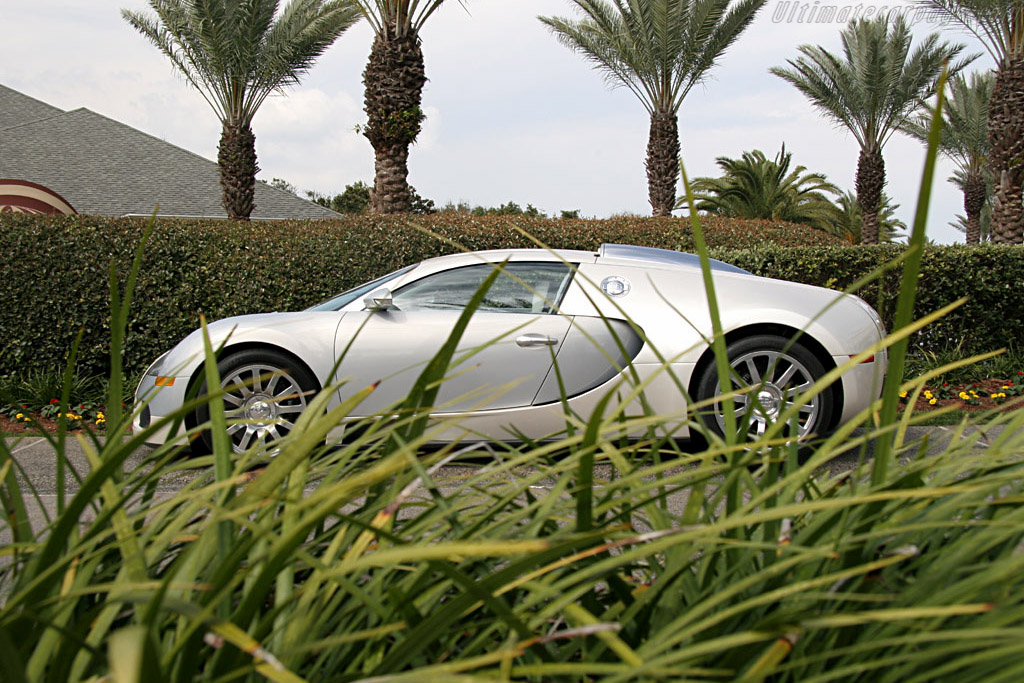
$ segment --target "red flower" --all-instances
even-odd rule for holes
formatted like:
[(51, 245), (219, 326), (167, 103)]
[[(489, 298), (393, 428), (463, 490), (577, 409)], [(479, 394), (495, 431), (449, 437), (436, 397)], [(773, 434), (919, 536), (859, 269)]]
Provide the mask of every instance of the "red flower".
[(59, 403), (59, 400), (55, 398), (54, 398), (49, 401), (50, 405), (54, 405)]

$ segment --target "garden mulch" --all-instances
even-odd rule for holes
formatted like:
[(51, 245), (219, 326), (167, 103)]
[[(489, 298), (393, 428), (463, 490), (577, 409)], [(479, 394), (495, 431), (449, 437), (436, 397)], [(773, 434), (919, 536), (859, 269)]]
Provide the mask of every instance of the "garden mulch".
[[(52, 419), (44, 418), (38, 415), (33, 415), (36, 424), (13, 420), (0, 414), (0, 434), (22, 435), (39, 433), (40, 429), (47, 433), (57, 433), (57, 421)], [(81, 428), (75, 430), (81, 432)]]
[[(939, 386), (928, 385), (931, 396), (935, 398), (934, 404), (923, 392), (914, 405), (915, 412), (923, 413), (947, 407), (951, 407), (971, 413), (980, 413), (995, 409), (1006, 412), (1024, 406), (1024, 396), (1008, 395), (1015, 392), (1005, 392), (1004, 387), (1014, 387), (1024, 384), (1024, 377), (1016, 377), (1017, 381), (1005, 379), (990, 379), (982, 381), (959, 384), (945, 383)], [(57, 429), (57, 421), (34, 414), (35, 424), (13, 420), (0, 414), (0, 435), (22, 435), (38, 433), (40, 428), (47, 433), (55, 433)], [(957, 397), (962, 392), (969, 393), (973, 391), (977, 396), (976, 402), (966, 402)], [(992, 400), (990, 394), (1008, 393), (1007, 398), (1001, 401)], [(901, 404), (901, 410), (906, 410), (907, 406), (905, 402)]]
[[(1017, 392), (1014, 388), (1024, 383), (1024, 378), (1019, 377), (1015, 380), (995, 378), (976, 382), (934, 385), (927, 385), (926, 389), (931, 393), (922, 392), (914, 405), (914, 412), (927, 412), (950, 407), (970, 413), (981, 413), (993, 410), (1008, 412), (1024, 405), (1024, 396), (1012, 395)], [(991, 398), (991, 394), (1006, 393), (1007, 397), (1001, 400)], [(962, 392), (975, 397), (967, 402), (959, 397)], [(900, 408), (906, 411), (907, 405), (905, 401)]]

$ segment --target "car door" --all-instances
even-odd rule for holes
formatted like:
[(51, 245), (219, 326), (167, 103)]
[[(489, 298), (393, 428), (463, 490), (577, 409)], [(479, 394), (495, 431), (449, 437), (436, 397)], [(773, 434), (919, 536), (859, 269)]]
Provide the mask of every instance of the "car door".
[[(557, 262), (506, 262), (466, 328), (435, 404), (437, 413), (503, 409), (532, 405), (566, 336), (571, 320), (554, 312), (572, 276), (568, 265)], [(339, 391), (341, 400), (367, 386), (380, 382), (372, 394), (351, 414), (357, 417), (385, 411), (407, 396), (426, 365), (446, 342), (465, 306), (497, 264), (477, 264), (435, 273), (402, 286), (392, 294), (392, 305), (385, 310), (348, 312), (339, 325), (335, 344), (337, 356), (342, 356), (337, 377), (348, 380)]]

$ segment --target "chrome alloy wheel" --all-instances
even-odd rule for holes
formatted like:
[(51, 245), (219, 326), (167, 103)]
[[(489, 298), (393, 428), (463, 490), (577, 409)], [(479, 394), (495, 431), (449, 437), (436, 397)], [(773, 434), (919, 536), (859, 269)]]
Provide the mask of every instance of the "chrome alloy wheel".
[[(730, 360), (733, 390), (744, 392), (733, 397), (736, 423), (741, 426), (746, 418), (748, 435), (754, 437), (762, 435), (770, 424), (796, 403), (799, 395), (811, 388), (815, 381), (814, 375), (807, 367), (792, 355), (775, 350), (757, 349), (740, 355)], [(799, 406), (794, 416), (798, 437), (804, 437), (818, 427), (823, 401), (823, 395), (819, 393)], [(722, 403), (717, 403), (715, 409), (715, 418), (720, 430), (725, 431), (725, 417)]]
[(250, 363), (233, 369), (222, 378), (221, 386), (226, 392), (223, 397), (228, 423), (227, 430), (234, 452), (243, 452), (255, 443), (273, 441), (285, 435), (294, 428), (294, 422), (307, 406), (307, 397), (299, 382), (289, 372), (265, 363)]

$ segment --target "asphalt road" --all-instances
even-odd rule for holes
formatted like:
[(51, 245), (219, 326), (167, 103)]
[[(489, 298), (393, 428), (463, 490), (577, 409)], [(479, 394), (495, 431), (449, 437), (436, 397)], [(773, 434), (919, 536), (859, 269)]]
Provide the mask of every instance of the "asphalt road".
[[(23, 485), (22, 490), (29, 503), (29, 512), (35, 530), (46, 526), (46, 515), (55, 511), (57, 496), (56, 473), (56, 460), (52, 446), (41, 436), (17, 439), (8, 438), (8, 445), (12, 450), (25, 478), (31, 485)], [(940, 451), (949, 440), (952, 428), (934, 427), (918, 427), (909, 429), (907, 443), (927, 438), (929, 452)], [(448, 465), (435, 476), (443, 493), (452, 490), (473, 471), (474, 465)], [(88, 470), (88, 462), (77, 440), (69, 438), (66, 445), (68, 462), (80, 473)], [(834, 475), (854, 468), (860, 455), (859, 449), (834, 459), (826, 466), (829, 473)], [(197, 474), (197, 471), (186, 471), (163, 478), (161, 485), (162, 492), (172, 493)], [(686, 502), (686, 491), (670, 496), (669, 509), (680, 514)], [(126, 461), (125, 468), (129, 470), (143, 462), (150, 451), (141, 449)], [(4, 525), (0, 530), (0, 544), (10, 543), (10, 529)], [(66, 477), (66, 491), (72, 494), (76, 489), (76, 482), (69, 473)], [(867, 455), (871, 457), (873, 450), (869, 447)], [(994, 431), (989, 438), (996, 436)]]

